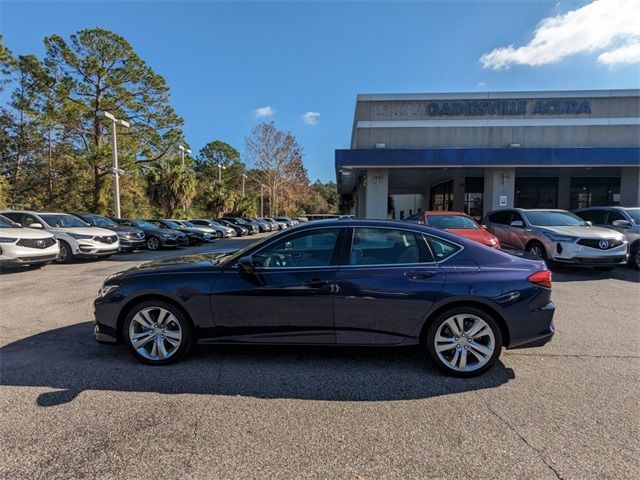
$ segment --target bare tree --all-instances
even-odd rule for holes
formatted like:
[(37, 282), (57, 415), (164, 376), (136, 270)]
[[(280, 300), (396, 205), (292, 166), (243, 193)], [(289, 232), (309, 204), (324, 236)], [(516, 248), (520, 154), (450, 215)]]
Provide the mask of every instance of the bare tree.
[(261, 183), (265, 185), (266, 204), (270, 216), (276, 216), (283, 212), (287, 214), (296, 212), (308, 188), (308, 176), (302, 161), (302, 149), (296, 139), (291, 133), (278, 130), (273, 122), (259, 124), (253, 129), (250, 135), (245, 141), (246, 153), (254, 168)]

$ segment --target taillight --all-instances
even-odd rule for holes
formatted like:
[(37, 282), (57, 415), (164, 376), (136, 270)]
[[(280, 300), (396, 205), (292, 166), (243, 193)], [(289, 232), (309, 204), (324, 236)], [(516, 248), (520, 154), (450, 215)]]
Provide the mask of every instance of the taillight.
[(552, 274), (550, 270), (543, 270), (534, 273), (527, 278), (528, 281), (536, 285), (551, 289), (552, 287)]

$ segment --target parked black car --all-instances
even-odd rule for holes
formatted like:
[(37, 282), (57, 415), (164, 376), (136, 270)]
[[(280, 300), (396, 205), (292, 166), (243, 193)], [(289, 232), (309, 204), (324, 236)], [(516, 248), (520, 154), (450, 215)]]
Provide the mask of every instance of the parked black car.
[(213, 219), (217, 222), (223, 225), (233, 229), (236, 231), (237, 236), (245, 236), (250, 234), (249, 230), (247, 227), (236, 224), (223, 219)]
[(135, 249), (140, 249), (146, 246), (145, 234), (142, 229), (135, 227), (121, 225), (104, 216), (96, 214), (82, 212), (73, 214), (92, 226), (104, 228), (114, 231), (118, 235), (121, 251), (131, 251)]
[(146, 245), (149, 250), (156, 250), (162, 247), (169, 248), (184, 246), (188, 245), (188, 239), (186, 234), (180, 231), (172, 230), (162, 229), (148, 221), (139, 219), (112, 219), (117, 223), (124, 226), (135, 227), (144, 231), (146, 241)]
[(175, 222), (171, 220), (165, 219), (161, 219), (159, 220), (147, 220), (149, 221), (157, 226), (161, 229), (165, 229), (174, 230), (182, 232), (187, 235), (189, 245), (199, 245), (205, 241), (205, 236), (203, 232), (197, 229), (187, 228), (182, 225)]
[(555, 331), (552, 321), (555, 308), (551, 300), (551, 274), (542, 261), (517, 257), (445, 231), (417, 224), (375, 220), (333, 220), (308, 223), (266, 238), (234, 253), (199, 254), (149, 263), (108, 277), (95, 301), (96, 324), (94, 331), (96, 340), (103, 343), (124, 342), (136, 358), (148, 364), (168, 364), (185, 355), (196, 342), (231, 344), (247, 343), (264, 344), (401, 346), (419, 345), (427, 351), (436, 365), (451, 375), (467, 377), (480, 374), (495, 364), (503, 348), (539, 347), (550, 340)]
[(244, 227), (248, 230), (248, 235), (252, 235), (260, 232), (259, 228), (257, 224), (253, 224), (249, 222), (244, 219), (237, 217), (225, 217), (222, 219), (230, 223)]

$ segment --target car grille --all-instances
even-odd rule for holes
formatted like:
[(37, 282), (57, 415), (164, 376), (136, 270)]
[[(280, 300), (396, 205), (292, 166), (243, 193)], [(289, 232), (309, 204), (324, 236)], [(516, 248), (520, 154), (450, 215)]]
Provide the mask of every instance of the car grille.
[(95, 235), (94, 240), (98, 242), (108, 244), (112, 244), (116, 242), (118, 238), (116, 235), (112, 235), (114, 236), (96, 236)]
[(21, 262), (27, 263), (32, 262), (38, 262), (54, 260), (58, 257), (55, 253), (54, 255), (48, 255), (36, 257), (17, 257), (17, 260)]
[(623, 243), (622, 240), (616, 239), (580, 239), (577, 243), (581, 245), (596, 249), (602, 250), (606, 250), (620, 246)]
[(51, 238), (39, 239), (22, 239), (18, 240), (17, 245), (29, 248), (33, 248), (44, 249), (50, 247), (56, 243), (55, 238), (49, 237)]

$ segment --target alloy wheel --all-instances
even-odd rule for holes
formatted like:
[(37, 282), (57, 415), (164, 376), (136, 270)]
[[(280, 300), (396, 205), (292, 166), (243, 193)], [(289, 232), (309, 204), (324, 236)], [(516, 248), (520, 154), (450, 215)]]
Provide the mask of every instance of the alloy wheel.
[(156, 250), (160, 247), (160, 243), (158, 239), (154, 237), (150, 237), (147, 241), (147, 246), (149, 250)]
[(528, 247), (527, 251), (536, 257), (542, 259), (544, 259), (545, 254), (544, 249), (540, 244), (534, 243)]
[(480, 369), (490, 361), (495, 351), (496, 345), (495, 337), (491, 326), (483, 319), (476, 315), (459, 313), (446, 318), (437, 329), (434, 340), (434, 347), (436, 355), (450, 369), (460, 372), (470, 372)]
[(129, 325), (129, 340), (134, 350), (145, 359), (152, 361), (162, 361), (171, 358), (179, 349), (183, 340), (183, 332), (179, 320), (168, 310), (161, 307), (145, 307), (137, 312), (133, 317)]

